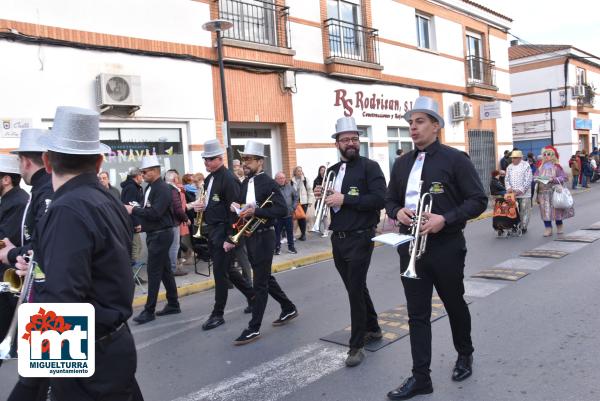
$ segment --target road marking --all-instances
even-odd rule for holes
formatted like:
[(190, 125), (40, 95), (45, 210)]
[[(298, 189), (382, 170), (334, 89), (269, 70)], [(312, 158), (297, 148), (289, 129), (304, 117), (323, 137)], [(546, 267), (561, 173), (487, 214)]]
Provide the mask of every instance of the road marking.
[(506, 286), (506, 284), (500, 283), (495, 283), (485, 282), (477, 280), (464, 280), (465, 291), (465, 295), (469, 297), (475, 297), (482, 298), (488, 296)]
[(252, 400), (275, 401), (314, 382), (331, 373), (343, 368), (347, 349), (338, 347), (326, 346), (320, 343), (312, 343), (297, 349), (287, 354), (242, 372), (232, 377), (208, 386), (172, 401), (198, 401), (202, 400), (219, 401), (241, 401)]

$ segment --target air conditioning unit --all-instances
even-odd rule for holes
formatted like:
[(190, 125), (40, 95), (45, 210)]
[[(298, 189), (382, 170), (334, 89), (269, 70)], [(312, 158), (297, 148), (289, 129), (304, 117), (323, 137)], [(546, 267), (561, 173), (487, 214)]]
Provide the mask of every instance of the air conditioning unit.
[(581, 98), (585, 96), (585, 86), (583, 85), (577, 85), (572, 87), (572, 97), (575, 98)]
[(139, 107), (142, 105), (141, 90), (141, 81), (139, 76), (108, 74), (101, 74), (96, 77), (96, 93), (97, 107), (104, 108), (108, 106)]
[(471, 118), (473, 115), (473, 107), (472, 103), (459, 101), (452, 104), (452, 121), (458, 121), (463, 120), (466, 118)]

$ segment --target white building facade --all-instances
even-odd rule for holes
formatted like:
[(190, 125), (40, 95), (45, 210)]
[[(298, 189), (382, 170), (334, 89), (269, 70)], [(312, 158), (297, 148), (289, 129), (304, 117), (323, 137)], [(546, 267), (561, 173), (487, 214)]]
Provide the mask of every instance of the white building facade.
[(570, 156), (578, 150), (585, 150), (589, 152), (598, 145), (598, 137), (600, 133), (600, 109), (595, 100), (595, 92), (600, 84), (600, 65), (597, 58), (590, 54), (570, 46), (554, 45), (515, 45), (510, 47), (511, 85), (513, 100), (513, 131), (515, 147), (539, 155), (542, 147), (553, 143), (561, 157), (561, 164), (567, 166)]

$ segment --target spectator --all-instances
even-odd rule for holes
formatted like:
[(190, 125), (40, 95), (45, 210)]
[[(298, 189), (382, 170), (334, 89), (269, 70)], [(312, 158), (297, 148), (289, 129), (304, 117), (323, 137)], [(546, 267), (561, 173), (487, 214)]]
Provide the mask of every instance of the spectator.
[(499, 178), (500, 174), (499, 170), (493, 170), (491, 174), (490, 188), (490, 192), (492, 196), (502, 195), (506, 194), (506, 189), (502, 183), (501, 183)]
[(104, 171), (103, 171), (98, 174), (98, 176), (99, 180), (103, 187), (107, 189), (109, 193), (111, 193), (116, 199), (120, 200), (120, 193), (118, 189), (114, 187), (110, 184), (110, 180), (108, 172)]
[(294, 246), (293, 225), (292, 216), (299, 199), (297, 193), (290, 183), (287, 183), (286, 177), (283, 172), (278, 172), (275, 177), (275, 179), (280, 189), (285, 200), (288, 211), (288, 215), (282, 218), (278, 218), (275, 224), (275, 254), (280, 255), (281, 239), (281, 232), (283, 228), (285, 228), (287, 236), (288, 253), (296, 254), (297, 252)]
[[(173, 241), (169, 250), (169, 257), (172, 271), (174, 276), (182, 276), (188, 273), (178, 265), (178, 256), (181, 240), (181, 227), (187, 227), (190, 223), (190, 222), (186, 213), (186, 208), (184, 204), (185, 199), (178, 185), (179, 183), (179, 176), (176, 170), (169, 170), (165, 175), (165, 182), (170, 185), (172, 198), (171, 211), (173, 218)], [(186, 234), (190, 234), (188, 230)]]
[(577, 183), (581, 172), (579, 165), (579, 160), (577, 156), (578, 155), (572, 155), (571, 159), (569, 161), (569, 167), (571, 168), (572, 182), (572, 188), (574, 191), (577, 187)]
[(510, 163), (511, 162), (510, 155), (511, 152), (509, 150), (505, 150), (504, 153), (503, 158), (501, 158), (499, 163), (500, 167), (500, 170), (506, 171), (506, 169)]
[(314, 181), (313, 182), (313, 186), (312, 188), (314, 192), (315, 187), (320, 186), (322, 185), (324, 178), (326, 170), (326, 166), (322, 165), (319, 168), (318, 174)]
[(583, 182), (584, 182), (583, 186), (586, 188), (590, 188), (589, 182), (590, 184), (593, 174), (594, 170), (591, 163), (593, 160), (592, 156), (587, 156), (585, 160), (585, 162), (583, 166)]
[(241, 163), (239, 159), (234, 159), (232, 163), (233, 165), (233, 172), (235, 177), (241, 182), (245, 179), (245, 175), (242, 166), (241, 168)]
[(519, 211), (523, 232), (527, 231), (531, 207), (530, 189), (533, 176), (529, 164), (525, 161), (523, 161), (523, 155), (521, 151), (515, 150), (511, 154), (512, 163), (507, 167), (506, 174), (505, 184), (507, 192), (515, 194), (519, 207)]
[[(126, 180), (121, 183), (121, 203), (128, 205), (134, 205), (141, 206), (144, 202), (144, 193), (141, 185), (143, 181), (141, 170), (135, 167), (129, 169)], [(133, 237), (131, 254), (132, 264), (141, 262), (142, 242), (140, 234), (142, 227), (140, 221), (136, 216), (130, 215), (134, 231)]]
[(533, 153), (529, 152), (527, 155), (527, 162), (529, 163), (532, 173), (531, 194), (530, 198), (533, 199), (535, 188), (535, 181), (533, 180), (533, 176), (537, 170), (537, 165), (536, 160)]
[[(303, 173), (302, 167), (298, 166), (294, 168), (293, 175), (291, 182), (294, 189), (298, 194), (299, 198), (299, 202), (305, 214), (306, 215), (309, 204), (310, 192), (307, 185), (307, 181)], [(301, 232), (301, 236), (297, 239), (300, 241), (306, 241), (306, 218), (298, 219), (298, 225)]]

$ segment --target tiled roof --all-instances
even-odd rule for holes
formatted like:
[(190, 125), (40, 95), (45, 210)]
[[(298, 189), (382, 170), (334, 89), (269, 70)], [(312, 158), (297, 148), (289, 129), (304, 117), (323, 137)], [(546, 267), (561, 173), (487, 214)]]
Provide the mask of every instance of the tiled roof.
[(542, 54), (552, 53), (553, 52), (572, 48), (572, 45), (516, 45), (509, 47), (509, 60), (513, 60), (537, 55)]
[(491, 14), (509, 21), (512, 22), (514, 21), (512, 19), (497, 12), (491, 9), (470, 0), (462, 0), (464, 3), (469, 4), (476, 7), (481, 9)]

